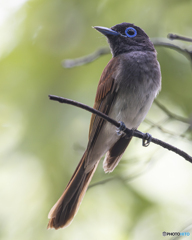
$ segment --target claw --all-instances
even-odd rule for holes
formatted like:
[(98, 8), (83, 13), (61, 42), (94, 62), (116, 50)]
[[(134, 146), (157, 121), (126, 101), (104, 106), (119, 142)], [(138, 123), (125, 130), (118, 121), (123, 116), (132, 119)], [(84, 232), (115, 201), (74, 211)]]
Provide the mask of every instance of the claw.
[(121, 134), (122, 136), (122, 130), (123, 132), (126, 128), (126, 125), (123, 123), (125, 122), (119, 121), (120, 126), (118, 127), (116, 131), (118, 133), (116, 134), (120, 136)]
[(148, 147), (151, 141), (152, 137), (153, 136), (148, 133), (146, 133), (143, 139), (142, 145), (145, 147)]

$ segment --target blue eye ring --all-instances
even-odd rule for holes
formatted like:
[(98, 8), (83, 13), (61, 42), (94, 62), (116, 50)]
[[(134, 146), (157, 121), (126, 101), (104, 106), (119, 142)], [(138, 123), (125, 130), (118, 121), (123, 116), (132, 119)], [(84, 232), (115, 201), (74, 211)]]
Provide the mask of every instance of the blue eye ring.
[[(125, 31), (125, 33), (128, 37), (132, 38), (136, 36), (137, 34), (137, 33), (136, 29), (132, 27), (128, 27)], [(131, 30), (133, 34), (129, 34), (128, 31), (130, 31)]]

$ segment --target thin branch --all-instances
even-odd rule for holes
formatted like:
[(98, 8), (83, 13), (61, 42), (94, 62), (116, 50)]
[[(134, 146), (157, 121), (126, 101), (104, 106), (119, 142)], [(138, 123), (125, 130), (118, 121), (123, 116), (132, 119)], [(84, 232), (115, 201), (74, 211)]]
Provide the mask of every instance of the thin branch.
[(190, 42), (192, 42), (192, 38), (185, 37), (180, 35), (170, 33), (167, 35), (167, 39), (168, 38), (171, 40), (180, 40)]
[[(88, 188), (89, 189), (96, 186), (105, 184), (111, 181), (115, 180), (119, 180), (123, 182), (123, 183), (132, 181), (133, 180), (139, 177), (145, 173), (150, 169), (149, 161), (152, 162), (152, 158), (150, 156), (150, 160), (148, 160), (148, 162), (145, 162), (145, 168), (142, 168), (145, 170), (141, 170), (136, 173), (132, 174), (127, 175), (129, 176), (124, 177), (120, 175), (117, 175), (113, 177), (103, 180), (96, 182), (90, 185)], [(122, 165), (122, 161), (121, 159), (121, 163)]]
[(88, 189), (89, 189), (98, 185), (102, 185), (110, 181), (117, 179), (119, 177), (113, 177), (111, 178), (110, 178), (103, 180), (97, 182), (90, 185), (89, 185)]
[(165, 106), (155, 99), (154, 101), (157, 106), (171, 118), (179, 121), (185, 123), (190, 124), (190, 120), (181, 116), (177, 115), (178, 114), (173, 113), (165, 107)]
[[(103, 48), (99, 49), (93, 53), (90, 54), (79, 58), (73, 59), (67, 59), (62, 62), (62, 66), (65, 68), (72, 68), (78, 66), (84, 65), (94, 61), (95, 60), (101, 56), (110, 53), (110, 51), (109, 47), (105, 47), (107, 48)], [(156, 47), (164, 47), (172, 49), (182, 54), (186, 57), (192, 61), (192, 51), (185, 48), (183, 48), (174, 44), (167, 42), (167, 39), (161, 38), (152, 38), (151, 40)]]
[(79, 66), (92, 62), (98, 58), (103, 55), (108, 54), (110, 53), (110, 49), (108, 48), (102, 48), (98, 50), (93, 53), (90, 54), (86, 56), (74, 59), (67, 59), (62, 62), (62, 66), (65, 68), (72, 68), (78, 66)]
[(191, 142), (191, 138), (186, 135), (187, 132), (191, 131), (190, 127), (187, 128), (184, 132), (179, 134), (168, 130), (162, 127), (159, 123), (155, 123), (148, 119), (146, 119), (143, 121), (150, 125), (150, 128), (146, 130), (147, 132), (153, 128), (157, 128), (158, 129), (162, 132), (170, 135), (174, 137), (180, 137), (185, 139)]
[(142, 174), (136, 174), (138, 175), (129, 176), (128, 178), (124, 178), (119, 175), (118, 177), (118, 175), (107, 179), (96, 182), (90, 185), (89, 185), (88, 189), (89, 189), (96, 186), (105, 184), (111, 181), (116, 180), (120, 180), (124, 182), (127, 182), (132, 180), (140, 176)]
[[(68, 99), (52, 95), (49, 95), (50, 100), (52, 100), (57, 101), (61, 103), (65, 103), (81, 108), (93, 113), (99, 116), (112, 124), (118, 128), (120, 127), (120, 123), (119, 123), (113, 119), (97, 110), (90, 107), (81, 103)], [(188, 161), (192, 163), (192, 157), (183, 151), (173, 146), (158, 139), (152, 137), (151, 136), (150, 141), (167, 149), (172, 151), (186, 159)], [(127, 128), (123, 131), (129, 136), (132, 136), (143, 139), (144, 140), (148, 140), (149, 136), (149, 134), (145, 134), (137, 130), (131, 130)]]
[[(182, 135), (185, 136), (190, 132), (192, 131), (192, 125), (190, 125), (183, 133)], [(191, 134), (189, 140), (192, 140)]]
[(156, 38), (155, 37), (152, 41), (154, 45), (154, 46), (159, 47), (159, 46), (161, 47), (165, 47), (176, 51), (184, 55), (188, 60), (192, 61), (192, 51), (188, 49), (181, 47), (171, 43), (167, 42), (167, 40)]
[(59, 101), (57, 102), (69, 104), (83, 109), (87, 111), (91, 112), (101, 117), (109, 122), (118, 128), (120, 127), (120, 123), (119, 123), (116, 121), (112, 119), (106, 115), (97, 110), (90, 107), (86, 105), (73, 100), (68, 99), (60, 97), (53, 95), (49, 95), (50, 100)]
[(113, 177), (103, 180), (96, 182), (90, 185), (88, 188), (89, 189), (96, 186), (101, 185), (102, 185), (111, 181), (116, 180), (121, 180), (123, 182), (127, 182), (132, 180), (140, 176), (142, 176), (140, 175), (144, 173), (143, 172), (133, 175), (129, 176), (126, 178), (122, 177), (119, 175), (117, 175)]
[(180, 134), (175, 133), (168, 130), (164, 128), (160, 125), (157, 123), (155, 123), (148, 119), (143, 120), (152, 127), (155, 128), (159, 129), (161, 132), (168, 134), (172, 136), (180, 136)]

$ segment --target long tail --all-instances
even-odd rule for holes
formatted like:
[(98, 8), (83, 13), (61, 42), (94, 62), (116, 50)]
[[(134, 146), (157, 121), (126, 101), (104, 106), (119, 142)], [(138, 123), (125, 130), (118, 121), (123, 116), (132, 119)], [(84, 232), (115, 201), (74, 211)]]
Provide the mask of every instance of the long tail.
[(90, 172), (86, 173), (85, 170), (85, 166), (86, 152), (85, 152), (75, 171), (66, 188), (62, 195), (50, 211), (48, 217), (50, 219), (47, 228), (54, 228), (56, 229), (66, 227), (71, 223), (79, 208), (84, 196), (90, 182), (96, 169), (99, 162), (99, 160), (94, 167)]

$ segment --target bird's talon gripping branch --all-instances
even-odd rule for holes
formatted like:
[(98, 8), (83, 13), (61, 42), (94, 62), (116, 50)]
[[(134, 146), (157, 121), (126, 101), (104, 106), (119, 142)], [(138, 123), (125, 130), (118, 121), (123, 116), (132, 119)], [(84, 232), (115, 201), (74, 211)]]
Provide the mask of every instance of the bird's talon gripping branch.
[(151, 141), (152, 137), (153, 136), (148, 133), (145, 133), (144, 136), (142, 144), (144, 147), (148, 147)]
[(126, 125), (123, 123), (125, 122), (119, 121), (120, 126), (118, 127), (116, 131), (117, 132), (117, 136), (118, 134), (119, 136), (123, 134), (121, 133), (126, 129)]

